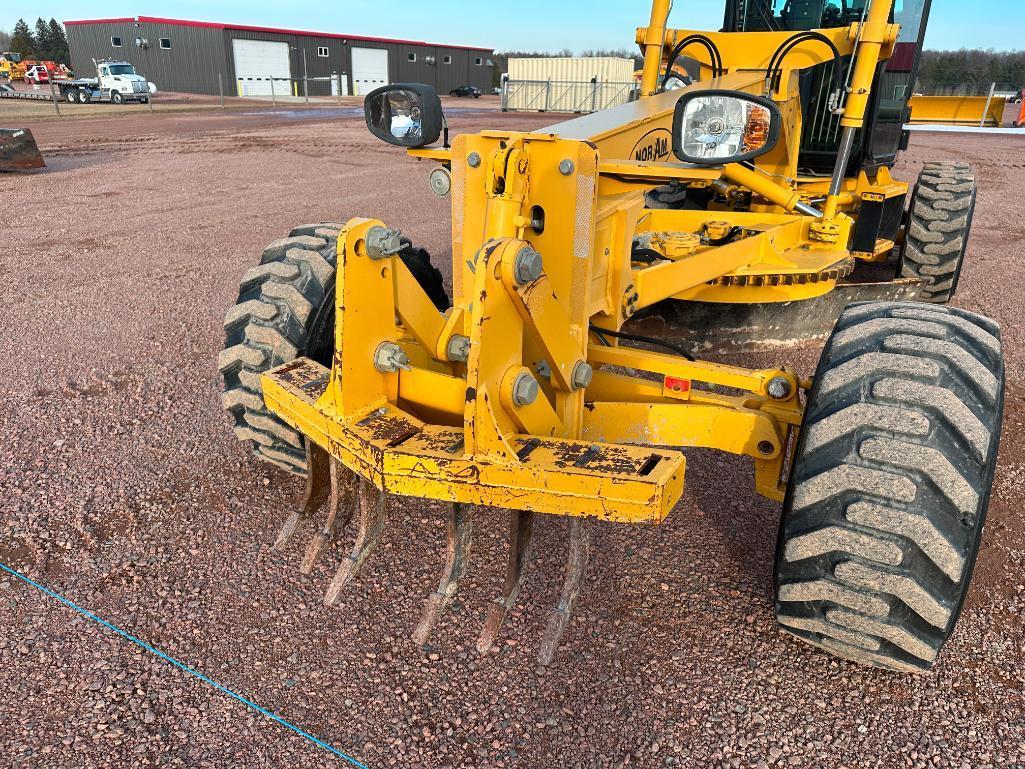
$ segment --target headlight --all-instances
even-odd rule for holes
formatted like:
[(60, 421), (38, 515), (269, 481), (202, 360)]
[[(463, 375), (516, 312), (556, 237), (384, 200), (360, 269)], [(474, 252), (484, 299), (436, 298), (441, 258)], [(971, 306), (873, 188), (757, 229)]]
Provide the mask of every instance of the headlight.
[(674, 152), (681, 161), (703, 164), (723, 164), (752, 158), (770, 151), (778, 140), (780, 116), (779, 110), (773, 102), (744, 93), (724, 91), (700, 91), (686, 94), (678, 102), (674, 118)]

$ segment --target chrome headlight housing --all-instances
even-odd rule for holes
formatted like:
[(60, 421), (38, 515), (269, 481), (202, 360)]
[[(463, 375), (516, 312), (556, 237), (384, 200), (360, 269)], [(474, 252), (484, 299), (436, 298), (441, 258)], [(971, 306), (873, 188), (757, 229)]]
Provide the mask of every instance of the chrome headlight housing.
[(778, 141), (781, 118), (779, 109), (772, 101), (742, 92), (714, 90), (686, 93), (678, 102), (675, 110), (673, 134), (675, 155), (684, 162), (719, 165), (751, 159), (772, 150)]

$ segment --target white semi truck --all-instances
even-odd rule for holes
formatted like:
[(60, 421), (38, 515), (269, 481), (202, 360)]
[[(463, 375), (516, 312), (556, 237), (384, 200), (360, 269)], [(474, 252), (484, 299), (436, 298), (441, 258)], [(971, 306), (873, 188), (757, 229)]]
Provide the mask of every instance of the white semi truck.
[(152, 95), (156, 93), (156, 86), (136, 73), (133, 66), (129, 62), (110, 60), (95, 61), (97, 77), (54, 81), (60, 92), (61, 99), (70, 103), (109, 102), (119, 104), (129, 101), (147, 103)]

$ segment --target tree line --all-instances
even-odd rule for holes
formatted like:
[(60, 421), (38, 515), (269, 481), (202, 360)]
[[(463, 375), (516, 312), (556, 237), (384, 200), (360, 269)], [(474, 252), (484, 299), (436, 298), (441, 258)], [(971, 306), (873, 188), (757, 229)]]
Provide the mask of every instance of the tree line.
[(996, 82), (998, 90), (1015, 90), (1025, 87), (1025, 51), (1014, 51), (1000, 52), (991, 50), (963, 49), (956, 51), (925, 51), (919, 69), (917, 90), (926, 93), (939, 93), (960, 86), (968, 86), (975, 92), (983, 92)]
[(19, 19), (11, 33), (0, 30), (0, 51), (9, 51), (21, 54), (23, 58), (36, 60), (49, 61), (70, 65), (69, 45), (63, 26), (52, 18), (47, 22), (38, 17), (34, 30), (23, 19)]

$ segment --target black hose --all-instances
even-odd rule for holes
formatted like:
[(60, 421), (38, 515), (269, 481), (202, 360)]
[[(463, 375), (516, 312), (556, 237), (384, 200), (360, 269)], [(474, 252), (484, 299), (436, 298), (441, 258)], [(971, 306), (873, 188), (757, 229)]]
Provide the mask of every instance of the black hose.
[(743, 228), (739, 226), (735, 226), (730, 228), (726, 235), (721, 238), (715, 239), (709, 238), (707, 243), (711, 246), (720, 246), (725, 245), (731, 242), (743, 232)]
[(720, 77), (723, 73), (723, 69), (721, 53), (713, 41), (705, 35), (699, 34), (693, 34), (684, 38), (673, 48), (667, 61), (666, 69), (662, 81), (663, 88), (671, 75), (677, 59), (685, 48), (692, 43), (698, 43), (702, 45), (709, 55), (711, 65), (713, 72), (713, 77)]
[(813, 40), (823, 43), (829, 47), (833, 55), (834, 61), (834, 78), (836, 91), (841, 89), (843, 76), (842, 67), (842, 58), (836, 45), (827, 37), (821, 33), (813, 31), (805, 31), (783, 42), (775, 51), (766, 70), (766, 80), (770, 82), (773, 88), (779, 87), (776, 78), (781, 74), (782, 62), (796, 46), (808, 41)]
[(672, 351), (683, 357), (687, 360), (692, 362), (696, 360), (686, 349), (676, 344), (655, 338), (618, 331), (613, 331), (595, 326), (590, 324), (590, 331), (601, 337), (606, 336), (627, 341), (632, 341), (650, 344), (655, 346), (659, 346)]
[(659, 261), (668, 260), (667, 256), (653, 249), (647, 248), (639, 248), (631, 252), (631, 261), (649, 264)]

